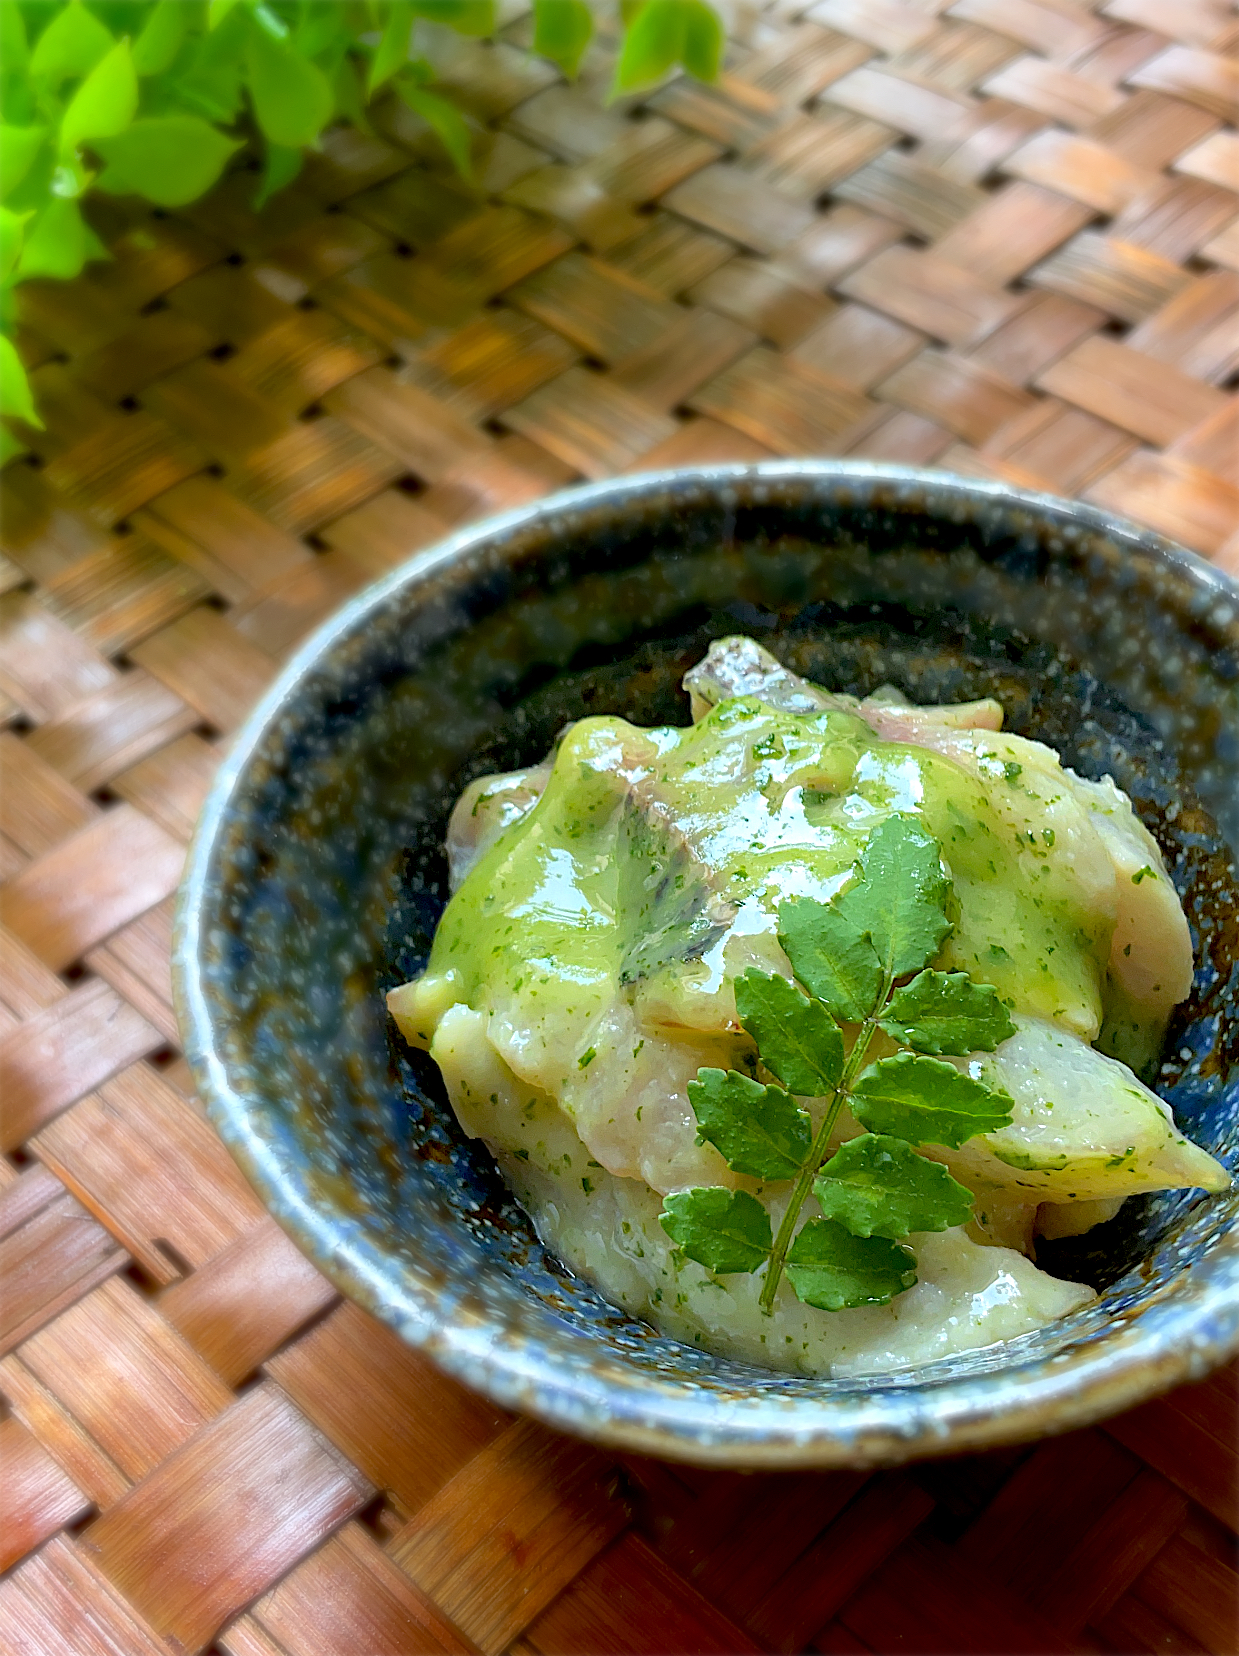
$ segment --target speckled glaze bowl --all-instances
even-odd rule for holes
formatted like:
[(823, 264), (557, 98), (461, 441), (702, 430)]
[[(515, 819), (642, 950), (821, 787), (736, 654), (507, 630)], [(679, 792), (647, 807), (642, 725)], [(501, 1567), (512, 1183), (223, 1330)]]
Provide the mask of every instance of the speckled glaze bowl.
[(860, 693), (892, 680), (918, 701), (998, 695), (1014, 731), (1050, 742), (1084, 775), (1113, 774), (1160, 840), (1193, 925), (1198, 966), (1194, 996), (1175, 1022), (1157, 1085), (1188, 1132), (1235, 1167), (1239, 1129), (1239, 588), (1188, 554), (1085, 506), (932, 473), (846, 462), (793, 462), (651, 475), (579, 489), (466, 531), (357, 597), (300, 650), (234, 743), (203, 813), (181, 896), (175, 949), (178, 1005), (187, 1053), (213, 1121), (275, 1217), (334, 1283), (462, 1381), (556, 1426), (636, 1451), (735, 1466), (868, 1465), (1001, 1443), (1080, 1425), (1203, 1372), (1239, 1348), (1239, 1196), (1179, 1192), (1131, 1201), (1109, 1226), (1045, 1249), (1041, 1262), (1100, 1289), (1098, 1302), (1038, 1333), (897, 1375), (838, 1381), (786, 1376), (707, 1356), (616, 1310), (544, 1251), (481, 1147), (461, 1134), (429, 1058), (406, 1050), (385, 1017), (382, 992), (421, 969), (445, 897), (442, 832), (453, 800), (472, 776), (540, 758), (566, 719), (613, 710), (640, 724), (688, 720), (679, 679), (713, 636), (745, 630), (824, 685)]

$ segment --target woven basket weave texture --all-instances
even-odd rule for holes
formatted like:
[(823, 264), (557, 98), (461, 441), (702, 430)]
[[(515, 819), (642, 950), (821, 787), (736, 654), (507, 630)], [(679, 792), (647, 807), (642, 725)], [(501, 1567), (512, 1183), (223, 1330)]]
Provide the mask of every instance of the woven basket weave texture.
[(197, 809), (229, 738), (288, 651), (344, 597), (462, 524), (580, 479), (703, 460), (842, 453), (927, 464), (1086, 498), (1116, 509), (1239, 571), (1239, 152), (1235, 14), (1212, 0), (778, 0), (739, 7), (725, 75), (712, 87), (679, 79), (646, 98), (606, 102), (615, 44), (603, 33), (575, 86), (527, 55), (528, 7), (508, 4), (494, 44), (433, 35), (439, 73), (475, 118), (476, 189), (453, 177), (427, 131), (400, 105), (380, 110), (374, 135), (335, 131), (298, 180), (255, 216), (255, 174), (240, 169), (202, 203), (171, 215), (105, 197), (91, 211), (114, 256), (75, 282), (22, 288), (19, 339), (47, 424), (2, 474), (5, 556), (0, 562), (0, 1061), (2, 1065), (0, 1651), (6, 1656), (396, 1656), (419, 1651), (608, 1652), (1234, 1652), (1239, 1645), (1237, 1370), (1065, 1439), (901, 1471), (744, 1477), (613, 1457), (501, 1412), (460, 1388), (333, 1291), (266, 1215), (201, 1116), (179, 1049), (169, 990), (170, 907)]

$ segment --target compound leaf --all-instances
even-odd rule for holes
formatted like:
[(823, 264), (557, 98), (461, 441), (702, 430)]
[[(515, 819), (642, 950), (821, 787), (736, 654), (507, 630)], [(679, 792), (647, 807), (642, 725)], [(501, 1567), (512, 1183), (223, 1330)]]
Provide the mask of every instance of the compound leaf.
[(810, 899), (792, 898), (779, 905), (779, 940), (798, 978), (837, 1020), (859, 1023), (875, 1009), (883, 981), (881, 964), (867, 933), (835, 907)]
[(1011, 1097), (974, 1079), (941, 1059), (904, 1052), (881, 1060), (864, 1071), (852, 1089), (850, 1103), (856, 1117), (872, 1132), (893, 1134), (913, 1144), (933, 1144), (957, 1147), (974, 1135), (992, 1132), (1011, 1123)]
[(972, 1214), (973, 1193), (951, 1176), (946, 1168), (917, 1154), (902, 1138), (868, 1133), (848, 1141), (822, 1168), (813, 1187), (825, 1218), (837, 1221), (855, 1236), (897, 1239), (916, 1231), (939, 1231), (968, 1222)]
[(858, 1237), (831, 1219), (811, 1219), (796, 1236), (787, 1255), (786, 1272), (798, 1297), (805, 1303), (830, 1312), (872, 1304), (884, 1304), (917, 1282), (916, 1258), (910, 1250), (882, 1237)]
[(688, 1085), (688, 1094), (698, 1121), (699, 1137), (715, 1145), (732, 1170), (766, 1179), (792, 1179), (798, 1174), (809, 1153), (812, 1135), (810, 1119), (780, 1087), (766, 1086), (739, 1072), (703, 1067)]
[(973, 984), (965, 972), (945, 973), (927, 968), (893, 995), (879, 1026), (894, 1039), (923, 1053), (964, 1055), (977, 1050), (991, 1051), (1015, 1033), (1015, 1027), (994, 986)]
[(830, 1093), (840, 1082), (844, 1056), (842, 1035), (832, 1016), (819, 1001), (810, 1000), (785, 978), (749, 969), (734, 984), (737, 1009), (743, 1027), (755, 1040), (763, 1063), (790, 1092), (805, 1096), (819, 1096)]
[(665, 1196), (660, 1222), (677, 1246), (688, 1256), (717, 1274), (755, 1271), (768, 1257), (773, 1242), (769, 1216), (760, 1202), (749, 1193), (717, 1187), (699, 1187)]

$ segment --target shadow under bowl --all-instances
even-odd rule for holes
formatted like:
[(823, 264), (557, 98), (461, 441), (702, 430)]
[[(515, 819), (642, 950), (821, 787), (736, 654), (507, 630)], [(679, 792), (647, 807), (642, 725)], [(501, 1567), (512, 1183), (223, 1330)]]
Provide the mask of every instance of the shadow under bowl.
[(1003, 1443), (1080, 1425), (1205, 1371), (1239, 1347), (1239, 1196), (1176, 1192), (1129, 1201), (1117, 1220), (1042, 1256), (1050, 1269), (1099, 1287), (1098, 1302), (1037, 1332), (914, 1370), (846, 1381), (784, 1375), (708, 1356), (617, 1310), (545, 1252), (481, 1145), (461, 1134), (430, 1059), (405, 1048), (385, 1018), (383, 991), (421, 970), (446, 894), (443, 834), (452, 803), (471, 777), (540, 759), (566, 720), (611, 711), (642, 724), (688, 721), (679, 679), (714, 636), (743, 631), (821, 684), (862, 694), (889, 680), (920, 702), (998, 696), (1013, 731), (1048, 742), (1083, 775), (1112, 774), (1159, 840), (1192, 924), (1198, 966), (1193, 996), (1176, 1018), (1157, 1085), (1186, 1131), (1234, 1168), (1239, 1150), (1239, 587), (1191, 556), (1089, 507), (938, 474), (847, 462), (777, 462), (639, 477), (577, 490), (466, 531), (359, 596), (304, 645), (239, 736), (206, 803), (179, 903), (175, 957), (178, 1005), (188, 1058), (214, 1123), (277, 1220), (336, 1285), (467, 1384), (555, 1426), (642, 1452), (737, 1466), (868, 1465)]

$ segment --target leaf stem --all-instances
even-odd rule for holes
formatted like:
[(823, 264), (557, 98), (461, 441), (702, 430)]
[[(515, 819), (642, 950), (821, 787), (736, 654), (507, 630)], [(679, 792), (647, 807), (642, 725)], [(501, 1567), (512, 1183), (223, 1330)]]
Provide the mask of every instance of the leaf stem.
[(774, 1240), (760, 1298), (761, 1309), (768, 1315), (772, 1314), (774, 1301), (800, 1212), (827, 1153), (832, 1132), (839, 1113), (850, 1096), (852, 1085), (864, 1063), (869, 1048), (892, 991), (893, 981), (888, 971), (883, 978), (882, 990), (874, 1009), (862, 1024), (819, 1128), (813, 1139), (808, 1156), (794, 1183), (788, 1205)]

